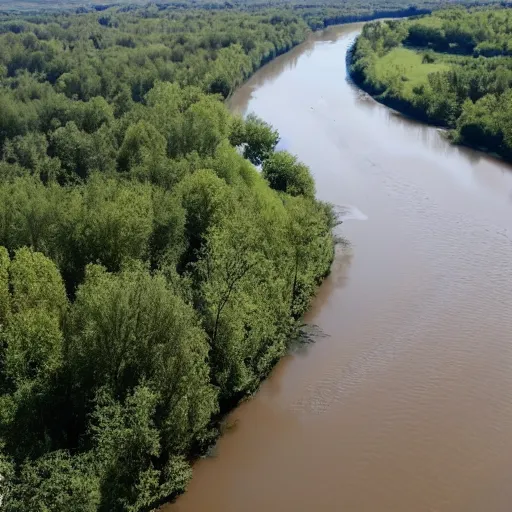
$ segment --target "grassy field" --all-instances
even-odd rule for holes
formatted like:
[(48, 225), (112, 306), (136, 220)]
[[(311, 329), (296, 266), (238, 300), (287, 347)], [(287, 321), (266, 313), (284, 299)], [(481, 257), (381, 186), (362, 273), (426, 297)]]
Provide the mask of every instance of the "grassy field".
[(445, 55), (436, 53), (434, 63), (423, 63), (423, 53), (407, 48), (399, 47), (392, 50), (377, 60), (375, 71), (377, 79), (382, 83), (386, 84), (390, 83), (398, 77), (403, 82), (404, 94), (408, 95), (412, 93), (413, 88), (427, 82), (429, 73), (448, 70), (450, 66)]
[(439, 17), (435, 16), (425, 16), (421, 18), (413, 21), (415, 22), (413, 23), (418, 23), (422, 25), (434, 28), (441, 28), (443, 24), (443, 20)]

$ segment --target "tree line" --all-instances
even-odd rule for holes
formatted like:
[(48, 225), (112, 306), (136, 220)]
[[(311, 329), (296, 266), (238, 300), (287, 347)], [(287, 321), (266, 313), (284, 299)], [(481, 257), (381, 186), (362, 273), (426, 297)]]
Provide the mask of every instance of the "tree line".
[[(512, 58), (510, 52), (512, 41), (512, 10), (496, 8), (476, 8), (467, 10), (460, 8), (437, 12), (429, 16), (401, 22), (384, 22), (365, 26), (353, 50), (351, 70), (355, 80), (370, 92), (399, 109), (430, 122), (451, 128), (454, 140), (462, 143), (496, 152), (508, 159), (512, 159)], [(409, 47), (422, 54), (422, 62), (428, 64), (438, 61), (448, 64), (448, 69), (430, 73), (425, 82), (415, 86), (410, 94), (404, 86), (408, 78), (399, 73), (384, 80), (377, 76), (376, 67), (379, 59), (398, 46)]]
[[(336, 11), (337, 15), (353, 16), (363, 13), (369, 13), (377, 11), (394, 11), (412, 8), (425, 9), (437, 9), (444, 4), (431, 0), (417, 0), (413, 3), (406, 0), (345, 0), (341, 2), (337, 0), (332, 0), (328, 2), (324, 0), (310, 0), (306, 3), (300, 0), (165, 0), (154, 4), (158, 9), (189, 10), (200, 9), (212, 11), (227, 10), (242, 10), (251, 12), (260, 11), (276, 8), (287, 10), (291, 8), (303, 11), (313, 10), (317, 12), (323, 11), (324, 13)], [(43, 11), (57, 13), (65, 10), (78, 13), (101, 12), (113, 7), (121, 8), (125, 11), (132, 10), (139, 10), (148, 6), (148, 2), (144, 0), (97, 0), (93, 2), (83, 2), (83, 0), (66, 0), (57, 4), (49, 0), (16, 0), (12, 1), (0, 0), (0, 9), (7, 13), (38, 14)], [(474, 0), (462, 0), (457, 3), (475, 4)], [(492, 0), (486, 3), (494, 3)]]
[(309, 169), (289, 153), (275, 150), (280, 136), (272, 127), (252, 115), (244, 119), (230, 115), (222, 100), (256, 67), (305, 38), (308, 28), (302, 17), (288, 13), (180, 12), (150, 7), (138, 9), (112, 9), (95, 13), (36, 15), (3, 18), (0, 23), (0, 417), (0, 497), (3, 511), (146, 511), (185, 489), (191, 474), (190, 462), (216, 439), (218, 418), (243, 397), (254, 391), (299, 332), (300, 319), (333, 259), (335, 218), (332, 207), (315, 199), (315, 186)]

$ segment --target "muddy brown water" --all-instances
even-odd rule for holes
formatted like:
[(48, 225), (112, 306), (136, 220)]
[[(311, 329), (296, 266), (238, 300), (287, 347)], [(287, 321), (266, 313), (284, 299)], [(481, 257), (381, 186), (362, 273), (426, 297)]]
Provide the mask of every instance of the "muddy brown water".
[(345, 56), (362, 25), (356, 24), (330, 28), (260, 70), (231, 99), (232, 110), (255, 113), (274, 125), (282, 136), (281, 146), (296, 154), (313, 169), (319, 198), (338, 204), (346, 216), (342, 231), (352, 246), (336, 258), (331, 276), (322, 286), (307, 319), (326, 333), (317, 342), (284, 358), (253, 399), (241, 405), (228, 418), (231, 427), (218, 442), (214, 456), (197, 462), (190, 488), (166, 512), (510, 512), (512, 508), (512, 172), (510, 166), (483, 154), (450, 145), (438, 130), (407, 120), (368, 97), (347, 80)]

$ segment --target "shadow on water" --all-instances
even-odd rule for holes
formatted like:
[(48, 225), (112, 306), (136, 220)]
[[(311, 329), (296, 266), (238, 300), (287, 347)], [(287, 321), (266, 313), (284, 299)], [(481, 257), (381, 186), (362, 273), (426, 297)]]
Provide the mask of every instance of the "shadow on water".
[(337, 253), (331, 268), (331, 272), (322, 284), (314, 301), (310, 310), (306, 316), (306, 321), (315, 317), (318, 312), (325, 306), (334, 292), (342, 290), (347, 284), (349, 277), (349, 272), (354, 256), (353, 248), (347, 244), (340, 246), (336, 249)]

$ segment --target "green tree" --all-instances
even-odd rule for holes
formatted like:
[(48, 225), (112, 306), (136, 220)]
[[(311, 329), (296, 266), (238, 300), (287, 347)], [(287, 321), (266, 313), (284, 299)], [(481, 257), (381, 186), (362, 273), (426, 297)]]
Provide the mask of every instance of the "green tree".
[[(60, 325), (67, 303), (63, 282), (54, 263), (41, 254), (22, 247), (18, 250), (8, 269), (9, 306), (0, 335), (0, 440), (4, 441), (11, 454), (21, 461), (28, 456), (40, 455), (52, 445), (51, 431), (55, 425), (54, 392), (55, 378), (63, 363), (63, 338)], [(4, 253), (4, 267), (8, 265)]]
[(22, 136), (18, 136), (11, 140), (6, 141), (4, 148), (4, 159), (11, 163), (15, 163), (29, 170), (33, 173), (39, 176), (45, 181), (54, 179), (58, 176), (60, 168), (59, 162), (54, 159), (50, 159), (47, 154), (48, 146), (46, 135), (32, 132)]
[(303, 164), (298, 162), (295, 156), (285, 151), (281, 151), (275, 153), (263, 163), (263, 175), (273, 189), (284, 192), (293, 196), (301, 195), (306, 197), (313, 198), (315, 194), (315, 188), (314, 181), (308, 167)]
[(109, 270), (118, 270), (124, 261), (131, 259), (146, 260), (153, 229), (153, 213), (152, 190), (149, 185), (123, 183), (97, 175), (89, 181), (83, 190), (83, 204), (79, 220), (73, 228), (74, 254), (76, 265), (81, 268), (88, 263), (98, 262), (106, 266)]
[(196, 260), (198, 252), (204, 244), (207, 233), (214, 226), (228, 213), (232, 204), (229, 189), (225, 181), (215, 175), (212, 171), (201, 170), (186, 178), (180, 183), (177, 193), (185, 213), (185, 235), (188, 246), (183, 264)]
[(83, 456), (71, 456), (67, 451), (58, 451), (49, 453), (34, 461), (26, 461), (23, 465), (19, 477), (15, 478), (11, 489), (5, 498), (5, 509), (14, 512), (22, 512), (29, 510), (60, 512), (68, 512), (72, 510), (78, 512), (97, 512), (100, 501), (100, 488), (99, 481), (92, 470), (93, 466), (92, 462)]
[(92, 138), (86, 133), (81, 131), (74, 122), (71, 121), (64, 126), (57, 129), (52, 136), (52, 151), (59, 159), (63, 168), (67, 172), (66, 177), (72, 179), (78, 177), (85, 180), (94, 168), (94, 161), (96, 150), (92, 142)]
[(312, 201), (310, 198), (299, 196), (287, 198), (285, 203), (288, 214), (288, 222), (286, 228), (286, 235), (289, 245), (291, 295), (290, 300), (290, 313), (293, 318), (299, 318), (306, 312), (311, 298), (321, 278), (328, 273), (334, 256), (334, 245), (332, 239), (332, 230), (336, 223), (334, 214), (330, 206)]
[(171, 494), (174, 482), (165, 482), (161, 485), (162, 476), (160, 471), (153, 466), (161, 452), (160, 433), (154, 421), (158, 399), (157, 394), (147, 387), (140, 386), (121, 403), (112, 398), (105, 390), (100, 391), (96, 399), (96, 404), (91, 423), (91, 432), (100, 468), (101, 480), (102, 500), (99, 510), (136, 512), (148, 508), (161, 498)]
[[(190, 460), (206, 449), (217, 435), (217, 419), (246, 394), (254, 390), (282, 354), (333, 254), (327, 207), (314, 200), (306, 169), (294, 160), (284, 190), (273, 191), (255, 166), (280, 158), (273, 155), (280, 136), (270, 125), (255, 117), (233, 118), (223, 100), (259, 66), (304, 40), (309, 32), (305, 10), (261, 9), (246, 11), (227, 6), (201, 9), (145, 6), (75, 13), (4, 14), (0, 23), (0, 430), (0, 495), (6, 511), (141, 512), (184, 490), (191, 475)], [(460, 74), (442, 78), (451, 88), (456, 80), (480, 99), (492, 86), (494, 94), (505, 94), (510, 72), (506, 67), (487, 81)], [(333, 11), (315, 7), (312, 24), (337, 21)], [(390, 46), (396, 38), (391, 25), (380, 31)]]
[(87, 133), (93, 133), (100, 129), (102, 125), (112, 123), (114, 119), (114, 114), (112, 106), (101, 96), (97, 96), (86, 102), (75, 102), (75, 115), (78, 126)]
[(58, 323), (58, 319), (49, 315), (47, 311), (40, 309), (31, 309), (12, 315), (2, 334), (5, 346), (4, 377), (15, 386), (20, 386), (25, 382), (40, 378), (51, 377), (62, 364), (62, 351), (63, 339)]
[(189, 107), (185, 113), (184, 118), (183, 136), (184, 140), (184, 152), (188, 153), (192, 151), (196, 151), (201, 155), (213, 155), (216, 148), (221, 141), (229, 136), (231, 129), (231, 119), (229, 113), (224, 105), (215, 98), (210, 96), (205, 96)]
[(118, 161), (120, 170), (127, 171), (137, 166), (145, 167), (149, 172), (152, 166), (160, 166), (166, 155), (166, 140), (151, 124), (141, 120), (127, 129), (123, 142), (120, 149)]
[(243, 147), (245, 157), (251, 161), (255, 165), (261, 165), (273, 152), (279, 141), (279, 136), (277, 131), (273, 129), (270, 125), (252, 114), (250, 114), (243, 124), (237, 123), (231, 134), (230, 139), (233, 145)]
[(193, 309), (174, 293), (161, 275), (152, 276), (143, 269), (127, 270), (116, 275), (107, 273), (101, 267), (90, 266), (84, 284), (79, 287), (70, 320), (69, 342), (67, 355), (71, 371), (75, 375), (77, 393), (89, 395), (101, 386), (108, 386), (117, 396), (125, 394), (143, 380), (158, 393), (161, 425), (168, 452), (187, 451), (194, 441), (205, 435), (210, 417), (216, 409), (215, 392), (208, 382), (207, 347), (204, 334), (198, 324)]
[(43, 255), (26, 248), (22, 248), (17, 251), (9, 267), (10, 287), (12, 291), (11, 307), (14, 312), (21, 312), (32, 309), (41, 309), (53, 315), (58, 319), (62, 318), (67, 302), (63, 281), (58, 270), (53, 262)]

